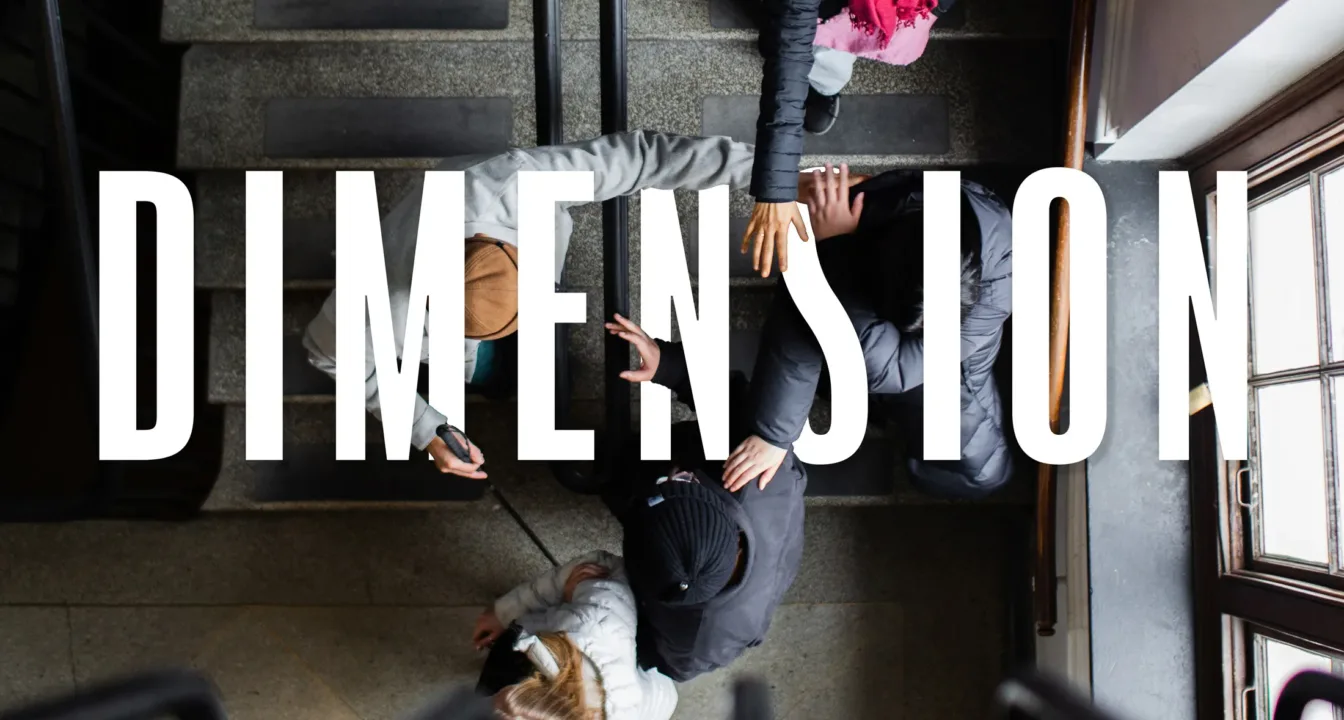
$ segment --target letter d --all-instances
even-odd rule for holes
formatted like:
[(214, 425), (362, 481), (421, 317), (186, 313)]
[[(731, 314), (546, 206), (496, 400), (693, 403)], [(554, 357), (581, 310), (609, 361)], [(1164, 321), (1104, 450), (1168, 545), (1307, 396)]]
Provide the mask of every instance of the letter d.
[[(173, 176), (155, 172), (108, 172), (99, 172), (99, 456), (101, 460), (153, 460), (169, 457), (182, 450), (191, 436), (194, 420), (194, 226), (192, 198), (183, 183)], [(136, 338), (137, 205), (140, 201), (153, 204), (157, 214), (156, 425), (151, 429), (137, 430)]]

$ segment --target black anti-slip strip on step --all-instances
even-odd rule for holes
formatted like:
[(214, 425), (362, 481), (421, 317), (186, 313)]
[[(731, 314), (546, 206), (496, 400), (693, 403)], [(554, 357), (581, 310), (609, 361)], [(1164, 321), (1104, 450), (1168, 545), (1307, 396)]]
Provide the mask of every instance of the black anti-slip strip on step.
[(512, 99), (496, 97), (472, 97), (468, 98), (276, 98), (266, 103), (264, 153), (269, 158), (436, 158), (460, 155), (491, 154), (507, 151), (513, 138)]
[[(807, 135), (804, 150), (808, 154), (837, 155), (942, 155), (950, 151), (949, 112), (947, 98), (936, 95), (842, 95), (840, 99), (841, 120), (825, 135)], [(729, 136), (741, 142), (754, 142), (759, 103), (758, 95), (706, 96), (702, 108), (702, 134), (709, 136)]]
[(388, 461), (382, 444), (368, 444), (364, 462), (336, 461), (334, 444), (285, 444), (283, 461), (252, 462), (254, 480), (252, 500), (259, 503), (290, 502), (465, 502), (482, 499), (489, 487), (486, 482), (440, 473), (424, 454), (414, 450), (407, 461)]
[(335, 215), (323, 217), (299, 218), (285, 218), (283, 229), (284, 238), (283, 253), (283, 280), (287, 282), (303, 282), (307, 283), (334, 282), (336, 270), (335, 250)]
[(866, 438), (854, 455), (842, 462), (830, 465), (807, 465), (808, 484), (805, 495), (814, 497), (859, 496), (885, 496), (894, 493), (895, 473), (894, 464), (898, 461), (891, 449), (889, 439), (871, 437)]
[[(744, 277), (757, 276), (760, 274), (753, 270), (751, 248), (745, 254), (741, 252), (741, 240), (745, 234), (748, 221), (747, 217), (731, 217), (729, 223), (727, 248), (729, 253), (729, 277)], [(687, 268), (691, 277), (697, 277), (699, 272), (699, 257), (700, 243), (698, 235), (698, 218), (692, 218), (685, 239)], [(777, 276), (776, 272), (771, 276)]]
[(254, 26), (263, 29), (294, 30), (426, 30), (505, 29), (509, 20), (509, 0), (256, 0), (254, 8)]

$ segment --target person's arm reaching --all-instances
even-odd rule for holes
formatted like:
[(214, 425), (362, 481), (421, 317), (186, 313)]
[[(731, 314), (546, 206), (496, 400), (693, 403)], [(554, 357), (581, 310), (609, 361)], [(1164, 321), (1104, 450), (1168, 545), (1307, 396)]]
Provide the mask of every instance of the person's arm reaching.
[[(682, 344), (652, 338), (631, 321), (618, 314), (605, 326), (609, 333), (619, 336), (636, 348), (641, 360), (640, 369), (621, 372), (620, 377), (634, 383), (650, 381), (673, 390), (679, 399), (694, 411), (696, 407)], [(733, 372), (730, 377), (729, 398), (729, 425), (730, 439), (745, 438), (733, 451), (733, 455), (758, 461), (760, 466), (748, 475), (746, 467), (740, 468), (730, 464), (725, 471), (725, 485), (731, 492), (739, 490), (752, 480), (759, 478), (759, 486), (762, 491), (770, 481), (787, 454), (787, 449), (768, 445), (751, 435), (749, 408), (749, 384), (741, 372)]]
[[(514, 150), (464, 169), (467, 234), (482, 233), (492, 237), (515, 236), (518, 222), (517, 171), (588, 171), (593, 173), (593, 202), (600, 202), (649, 188), (664, 189), (700, 190), (725, 185), (740, 189), (748, 185), (752, 173), (753, 146), (723, 137), (693, 137), (646, 131), (607, 134), (592, 140), (563, 145)], [(563, 208), (579, 203), (558, 203)]]
[[(461, 438), (469, 447), (473, 462), (465, 463), (454, 456), (437, 434), (437, 428), (447, 422), (447, 418), (432, 407), (418, 392), (415, 398), (411, 435), (412, 445), (417, 449), (430, 451), (439, 470), (475, 479), (486, 479), (486, 474), (479, 469), (484, 459), (477, 447), (465, 438)], [(324, 303), (318, 314), (308, 325), (303, 336), (303, 345), (308, 352), (310, 364), (336, 380), (336, 295), (334, 291)], [(371, 334), (366, 326), (365, 331), (366, 406), (369, 412), (382, 421), (381, 402)]]
[(766, 278), (769, 274), (774, 254), (778, 254), (781, 273), (787, 269), (788, 234), (790, 226), (796, 229), (801, 239), (808, 240), (808, 233), (797, 206), (799, 165), (803, 152), (805, 134), (803, 125), (819, 10), (821, 0), (763, 0), (766, 16), (757, 45), (764, 61), (756, 133), (756, 153), (750, 192), (756, 200), (742, 243), (742, 252), (746, 253), (748, 244), (754, 244), (753, 268)]

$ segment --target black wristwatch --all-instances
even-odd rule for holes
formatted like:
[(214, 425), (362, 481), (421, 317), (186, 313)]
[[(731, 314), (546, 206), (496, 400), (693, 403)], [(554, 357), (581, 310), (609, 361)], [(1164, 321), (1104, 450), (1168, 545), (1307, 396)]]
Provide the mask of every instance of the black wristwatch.
[[(467, 463), (473, 463), (469, 447), (470, 442), (465, 433), (452, 425), (445, 423), (436, 428), (436, 435), (442, 439), (453, 454), (461, 461)], [(458, 441), (457, 435), (461, 436), (469, 444), (465, 445)]]

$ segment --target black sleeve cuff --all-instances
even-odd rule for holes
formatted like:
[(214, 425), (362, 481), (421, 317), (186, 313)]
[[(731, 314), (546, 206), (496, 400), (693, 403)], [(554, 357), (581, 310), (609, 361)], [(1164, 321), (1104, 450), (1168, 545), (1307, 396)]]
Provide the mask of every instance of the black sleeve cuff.
[(659, 364), (651, 381), (673, 390), (678, 390), (687, 380), (688, 374), (683, 347), (681, 343), (655, 339), (660, 351)]

